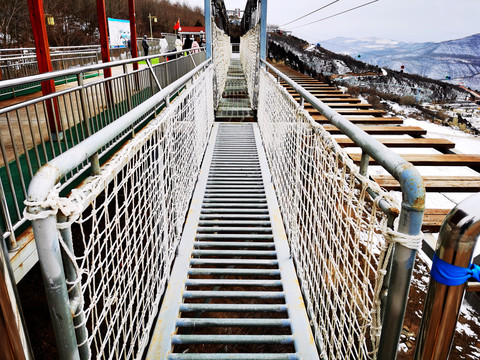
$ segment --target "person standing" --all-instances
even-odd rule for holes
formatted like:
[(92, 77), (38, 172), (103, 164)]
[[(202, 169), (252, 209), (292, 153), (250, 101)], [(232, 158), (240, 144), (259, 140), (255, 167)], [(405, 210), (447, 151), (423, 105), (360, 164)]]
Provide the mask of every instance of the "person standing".
[(161, 54), (164, 54), (168, 52), (168, 44), (167, 40), (166, 40), (164, 35), (162, 35), (162, 36), (159, 43), (160, 47), (160, 50)]
[(200, 47), (199, 44), (199, 37), (200, 36), (196, 35), (192, 45), (191, 47), (192, 49), (192, 53), (196, 53), (200, 52), (199, 47)]
[[(186, 50), (187, 50), (191, 49), (192, 45), (192, 41), (190, 37), (191, 36), (187, 36), (185, 39), (183, 49)], [(188, 55), (188, 53), (187, 51), (183, 54), (186, 56)]]
[(175, 45), (176, 51), (182, 51), (183, 47), (183, 45), (182, 41), (179, 34), (178, 36), (177, 34), (177, 40), (176, 38)]
[(144, 35), (143, 38), (142, 43), (142, 47), (144, 51), (144, 56), (148, 56), (149, 48), (149, 46), (147, 40), (147, 35)]

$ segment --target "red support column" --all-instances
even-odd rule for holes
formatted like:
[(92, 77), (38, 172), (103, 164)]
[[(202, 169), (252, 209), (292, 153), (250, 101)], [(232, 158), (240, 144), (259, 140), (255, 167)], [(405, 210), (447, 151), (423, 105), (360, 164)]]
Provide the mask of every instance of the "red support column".
[[(101, 46), (102, 59), (103, 63), (110, 62), (110, 56), (108, 38), (107, 25), (107, 21), (105, 7), (105, 0), (96, 0), (97, 8), (98, 25), (99, 29)], [(111, 69), (107, 67), (104, 71), (104, 78), (111, 77)]]
[[(50, 72), (53, 70), (50, 55), (45, 19), (43, 4), (43, 0), (28, 0), (30, 15), (36, 50), (38, 68), (40, 73)], [(56, 128), (60, 134), (62, 130), (57, 99), (55, 97), (52, 101), (46, 101), (47, 115), (51, 133), (56, 134)], [(43, 95), (47, 95), (55, 92), (55, 84), (53, 79), (51, 80), (43, 81), (41, 84)]]
[[(131, 53), (133, 58), (139, 57), (138, 56), (137, 36), (136, 27), (135, 6), (135, 0), (128, 0), (129, 10), (130, 31), (131, 41)], [(135, 62), (133, 65), (133, 70), (138, 70), (138, 63)]]

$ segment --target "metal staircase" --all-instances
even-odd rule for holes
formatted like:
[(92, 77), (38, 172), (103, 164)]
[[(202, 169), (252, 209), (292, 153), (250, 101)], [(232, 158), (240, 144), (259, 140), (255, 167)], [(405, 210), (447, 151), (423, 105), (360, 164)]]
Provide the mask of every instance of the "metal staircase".
[(232, 58), (230, 64), (227, 75), (227, 79), (220, 103), (216, 114), (216, 118), (222, 121), (238, 121), (253, 120), (254, 115), (248, 94), (247, 85), (240, 61), (240, 59)]
[(291, 258), (260, 138), (257, 124), (217, 123), (212, 132), (212, 140), (207, 150), (178, 253), (146, 359), (309, 359), (318, 359), (317, 353)]

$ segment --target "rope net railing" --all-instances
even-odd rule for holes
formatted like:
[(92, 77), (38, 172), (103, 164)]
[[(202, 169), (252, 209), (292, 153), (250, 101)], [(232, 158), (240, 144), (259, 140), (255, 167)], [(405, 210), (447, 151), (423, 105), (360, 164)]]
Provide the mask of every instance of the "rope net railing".
[(232, 49), (229, 36), (225, 34), (225, 32), (216, 26), (215, 22), (212, 22), (213, 35), (212, 48), (213, 46), (212, 59), (215, 68), (214, 85), (215, 108), (217, 108), (220, 102), (227, 78), (227, 74), (230, 63)]
[[(164, 292), (180, 237), (210, 131), (214, 121), (212, 84), (214, 70), (211, 65), (204, 72), (192, 79), (192, 84), (184, 89), (180, 95), (113, 157), (102, 169), (99, 175), (88, 178), (82, 187), (74, 190), (69, 197), (58, 197), (58, 186), (50, 194), (48, 204), (61, 210), (67, 217), (67, 222), (58, 223), (60, 243), (66, 254), (66, 262), (75, 269), (76, 280), (67, 282), (70, 295), (80, 305), (74, 317), (77, 330), (77, 340), (80, 348), (86, 344), (91, 358), (100, 359), (140, 359), (148, 343), (150, 330), (157, 313), (161, 297)], [(73, 248), (69, 249), (65, 233), (72, 233)], [(87, 334), (84, 338), (79, 337), (80, 330)]]
[(243, 70), (246, 78), (248, 91), (252, 108), (257, 109), (258, 83), (259, 58), (260, 48), (260, 23), (259, 23), (240, 38), (240, 57)]
[(370, 196), (367, 189), (373, 189), (381, 198), (386, 199), (398, 209), (398, 205), (373, 182), (360, 174), (357, 167), (323, 127), (315, 123), (310, 116), (263, 67), (260, 71), (260, 84), (258, 110), (258, 120), (293, 258), (318, 347), (322, 357), (330, 359), (375, 359), (381, 330), (380, 295), (392, 246), (388, 236), (387, 217)]

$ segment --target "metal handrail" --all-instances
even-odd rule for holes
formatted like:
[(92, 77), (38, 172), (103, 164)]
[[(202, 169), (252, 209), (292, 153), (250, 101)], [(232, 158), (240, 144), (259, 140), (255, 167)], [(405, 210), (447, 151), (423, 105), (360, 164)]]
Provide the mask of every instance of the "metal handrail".
[[(99, 51), (95, 51), (86, 50), (82, 51), (62, 52), (54, 52), (50, 53), (51, 57), (57, 57), (69, 55), (96, 55), (100, 52)], [(0, 61), (4, 62), (9, 61), (21, 60), (32, 59), (37, 59), (37, 56), (34, 54), (29, 54), (25, 56), (4, 57), (0, 57)], [(69, 58), (65, 58), (65, 60), (67, 59), (71, 59)]]
[[(360, 166), (365, 176), (370, 155), (400, 183), (402, 192), (402, 201), (398, 227), (399, 232), (410, 235), (420, 235), (425, 205), (425, 189), (421, 175), (415, 167), (400, 156), (389, 149), (384, 145), (325, 104), (305, 89), (264, 60), (260, 60), (268, 69), (291, 86), (304, 100), (308, 102), (354, 142), (358, 146), (362, 149), (362, 162)], [(416, 254), (415, 250), (396, 244), (391, 263), (388, 294), (385, 305), (384, 316), (382, 323), (389, 325), (382, 327), (378, 359), (395, 359), (407, 303), (410, 283)], [(313, 121), (312, 126), (320, 126)], [(385, 205), (381, 208), (386, 210)]]
[[(89, 65), (82, 67), (55, 71), (14, 79), (0, 81), (0, 89), (8, 88), (35, 82), (50, 80), (54, 79), (58, 77), (63, 77), (72, 75), (76, 75), (87, 72), (93, 72), (117, 66), (121, 66), (153, 59), (162, 56), (169, 56), (186, 53), (184, 52), (191, 53), (194, 51), (198, 51), (198, 49), (186, 49), (188, 50), (175, 51), (140, 57), (130, 59), (120, 60), (105, 63)], [(204, 50), (206, 48), (200, 48), (200, 50)]]
[[(467, 284), (452, 286), (444, 285), (431, 278), (424, 307), (422, 320), (418, 334), (415, 355), (414, 359), (447, 359), (453, 343), (456, 325)], [(469, 267), (477, 241), (480, 236), (480, 193), (477, 193), (460, 202), (446, 217), (440, 229), (437, 244), (436, 257), (452, 265), (465, 268)]]
[[(75, 68), (76, 76), (68, 75), (69, 78), (76, 77), (78, 83), (66, 89), (14, 104), (0, 109), (0, 116), (4, 117), (14, 130), (19, 119), (27, 120), (29, 125), (20, 142), (13, 138), (20, 135), (21, 127), (17, 127), (17, 133), (9, 132), (6, 136), (2, 136), (2, 148), (0, 154), (5, 165), (4, 191), (11, 197), (13, 203), (2, 202), (2, 210), (10, 251), (15, 251), (18, 247), (16, 236), (20, 234), (17, 230), (25, 223), (25, 219), (21, 214), (23, 209), (22, 205), (26, 191), (25, 174), (15, 181), (13, 177), (17, 170), (23, 166), (21, 157), (23, 153), (29, 168), (37, 162), (39, 166), (70, 147), (74, 143), (89, 135), (84, 130), (95, 123), (97, 129), (116, 119), (134, 106), (143, 102), (142, 97), (138, 98), (137, 86), (141, 85), (143, 90), (150, 88), (152, 94), (161, 89), (157, 76), (161, 76), (162, 86), (167, 85), (195, 67), (204, 57), (205, 52), (183, 56), (177, 56), (174, 60), (135, 70), (128, 69), (127, 64), (136, 60), (117, 61), (102, 65), (105, 67), (123, 64), (123, 73), (83, 84), (83, 77), (91, 67)], [(60, 125), (47, 123), (36, 127), (38, 119), (49, 119), (45, 106), (61, 100), (64, 112), (53, 114), (55, 120), (61, 121)], [(87, 170), (88, 166), (76, 170), (63, 185), (67, 186)], [(61, 70), (45, 74), (52, 77), (70, 72)], [(42, 146), (38, 150), (25, 140), (29, 136), (36, 141), (34, 145)], [(111, 89), (112, 98), (107, 98), (109, 93), (102, 94), (102, 85)], [(7, 156), (8, 144), (12, 144), (14, 158)], [(70, 128), (74, 130), (67, 139), (63, 135), (63, 131)], [(129, 135), (126, 133), (115, 140), (114, 145), (124, 140)], [(39, 85), (39, 80), (22, 86)], [(14, 160), (17, 167), (11, 168), (9, 162)], [(48, 143), (44, 137), (50, 130), (50, 135)], [(158, 58), (159, 54), (140, 59)], [(123, 101), (127, 102), (120, 108), (115, 107)], [(38, 79), (38, 75), (28, 77), (29, 80)], [(78, 97), (78, 101), (72, 103), (72, 97)], [(21, 83), (23, 79), (8, 81)], [(31, 149), (35, 150), (33, 154), (27, 154)], [(2, 87), (7, 81), (0, 81)], [(44, 153), (44, 158), (38, 157)], [(104, 150), (109, 151), (110, 146)]]
[[(40, 168), (31, 181), (28, 190), (28, 201), (41, 203), (46, 200), (50, 191), (60, 179), (93, 155), (117, 136), (134, 124), (137, 120), (149, 112), (151, 108), (163, 101), (168, 103), (170, 95), (189, 81), (200, 71), (211, 63), (211, 59), (207, 59), (188, 73), (145, 101), (142, 105), (135, 108), (64, 153)], [(71, 312), (63, 267), (59, 241), (57, 236), (56, 221), (56, 215), (50, 215), (45, 218), (32, 221), (32, 226), (37, 244), (37, 249), (47, 294), (51, 295), (49, 303), (55, 314), (56, 319), (53, 323), (60, 358), (78, 358), (78, 347)], [(32, 206), (28, 206), (27, 211), (32, 214), (40, 213), (44, 208)]]

